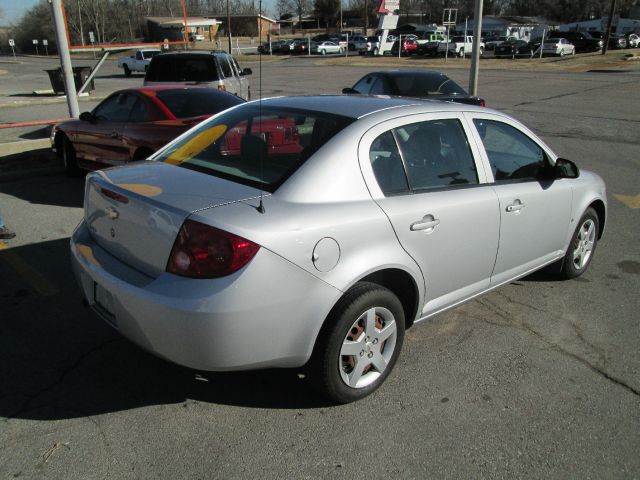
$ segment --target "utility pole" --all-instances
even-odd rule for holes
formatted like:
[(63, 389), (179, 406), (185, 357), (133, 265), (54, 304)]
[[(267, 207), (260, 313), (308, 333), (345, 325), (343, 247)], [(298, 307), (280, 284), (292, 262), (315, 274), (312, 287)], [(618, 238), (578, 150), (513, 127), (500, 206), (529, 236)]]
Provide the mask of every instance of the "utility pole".
[(74, 118), (79, 118), (79, 107), (76, 92), (70, 55), (68, 45), (68, 38), (65, 26), (62, 7), (61, 0), (48, 0), (51, 6), (56, 36), (57, 46), (61, 64), (69, 112), (70, 116)]
[(231, 31), (230, 10), (230, 0), (227, 0), (226, 3), (227, 25), (226, 25), (228, 41), (228, 53), (231, 54), (232, 52), (232, 42)]
[(608, 19), (606, 33), (604, 43), (602, 50), (602, 54), (605, 55), (607, 52), (611, 33), (612, 23), (616, 5), (616, 0), (611, 0), (611, 6)]
[(483, 0), (475, 0), (474, 19), (474, 37), (472, 51), (472, 56), (469, 85), (469, 94), (473, 96), (477, 95), (478, 72), (479, 68), (480, 47), (483, 9)]

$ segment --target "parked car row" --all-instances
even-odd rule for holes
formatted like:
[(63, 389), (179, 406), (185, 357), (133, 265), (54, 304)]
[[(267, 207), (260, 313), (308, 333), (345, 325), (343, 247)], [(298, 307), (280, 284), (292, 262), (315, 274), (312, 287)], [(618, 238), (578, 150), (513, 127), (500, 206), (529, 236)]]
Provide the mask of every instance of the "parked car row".
[(346, 38), (342, 38), (338, 36), (320, 35), (312, 38), (303, 38), (279, 40), (264, 43), (258, 46), (258, 52), (265, 54), (279, 54), (294, 55), (314, 53), (319, 54), (344, 53), (347, 49), (351, 50), (355, 50), (366, 47), (366, 41), (365, 37), (357, 37), (354, 39), (349, 38), (348, 44)]

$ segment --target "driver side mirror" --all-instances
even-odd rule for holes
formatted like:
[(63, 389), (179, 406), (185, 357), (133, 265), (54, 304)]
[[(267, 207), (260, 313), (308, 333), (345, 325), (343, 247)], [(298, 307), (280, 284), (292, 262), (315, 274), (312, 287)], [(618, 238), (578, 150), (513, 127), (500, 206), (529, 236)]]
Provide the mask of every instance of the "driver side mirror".
[(242, 76), (251, 75), (252, 73), (252, 69), (250, 68), (244, 68), (241, 73)]
[(555, 163), (554, 168), (554, 173), (555, 178), (578, 178), (580, 173), (578, 168), (576, 164), (570, 160), (562, 158), (558, 158)]
[(342, 89), (342, 94), (358, 94), (359, 92), (349, 87), (347, 87)]
[(93, 123), (94, 119), (94, 117), (92, 113), (90, 112), (82, 112), (79, 117), (80, 120), (83, 121), (91, 123)]

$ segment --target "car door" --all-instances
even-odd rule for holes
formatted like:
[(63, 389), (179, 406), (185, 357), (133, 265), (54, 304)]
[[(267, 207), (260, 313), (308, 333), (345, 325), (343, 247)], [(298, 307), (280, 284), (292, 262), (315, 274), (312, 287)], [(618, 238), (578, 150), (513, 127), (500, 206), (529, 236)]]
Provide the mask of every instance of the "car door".
[(534, 134), (524, 127), (501, 116), (488, 114), (468, 114), (475, 128), (474, 135), (482, 151), (500, 206), (500, 239), (497, 258), (492, 277), (492, 284), (500, 284), (562, 257), (564, 252), (572, 204), (572, 190), (568, 179), (552, 179), (550, 158), (553, 154), (541, 146)]
[(239, 64), (234, 57), (230, 56), (229, 58), (236, 77), (237, 77), (239, 84), (240, 92), (239, 96), (247, 100), (251, 100), (250, 91), (250, 87), (248, 78), (243, 74)]
[(488, 288), (497, 252), (500, 217), (496, 192), (486, 181), (486, 175), (477, 162), (478, 151), (474, 143), (468, 141), (463, 120), (456, 115), (441, 113), (398, 119), (379, 125), (371, 130), (363, 138), (359, 152), (361, 168), (374, 199), (387, 216), (402, 246), (416, 262), (423, 273), (425, 284), (425, 304), (421, 306), (422, 316), (429, 315), (462, 301)]
[(241, 96), (242, 94), (239, 80), (234, 73), (233, 68), (229, 59), (228, 55), (221, 55), (217, 57), (221, 71), (223, 82), (224, 82), (225, 90), (236, 95)]
[(75, 146), (78, 157), (89, 162), (96, 162), (102, 164), (115, 165), (125, 162), (128, 158), (128, 150), (122, 140), (122, 131), (136, 98), (131, 93), (116, 93), (108, 98), (96, 107), (92, 113), (94, 119), (90, 122), (83, 122), (76, 135)]

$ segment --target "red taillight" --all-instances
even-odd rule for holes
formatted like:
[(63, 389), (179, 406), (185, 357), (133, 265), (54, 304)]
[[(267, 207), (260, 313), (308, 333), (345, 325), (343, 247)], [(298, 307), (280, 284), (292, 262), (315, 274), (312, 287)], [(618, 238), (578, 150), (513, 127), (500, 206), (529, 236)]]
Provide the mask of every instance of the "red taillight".
[(484, 100), (480, 100), (479, 106), (485, 107), (486, 106), (486, 102)]
[(213, 278), (225, 276), (235, 272), (248, 263), (258, 251), (260, 246), (248, 240), (225, 231), (191, 220), (186, 220), (180, 230), (172, 249), (167, 266), (167, 271), (178, 275), (195, 278)]

